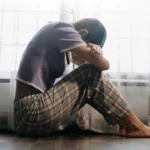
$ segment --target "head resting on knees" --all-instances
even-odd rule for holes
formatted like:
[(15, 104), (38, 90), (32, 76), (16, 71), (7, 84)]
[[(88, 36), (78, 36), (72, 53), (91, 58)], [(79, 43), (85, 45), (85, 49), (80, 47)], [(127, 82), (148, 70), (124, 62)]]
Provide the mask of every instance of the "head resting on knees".
[(104, 26), (99, 20), (92, 18), (84, 18), (86, 19), (82, 19), (73, 23), (74, 28), (78, 31), (82, 38), (86, 43), (91, 43), (96, 44), (102, 47), (103, 47), (104, 44), (106, 40), (107, 34), (106, 30)]

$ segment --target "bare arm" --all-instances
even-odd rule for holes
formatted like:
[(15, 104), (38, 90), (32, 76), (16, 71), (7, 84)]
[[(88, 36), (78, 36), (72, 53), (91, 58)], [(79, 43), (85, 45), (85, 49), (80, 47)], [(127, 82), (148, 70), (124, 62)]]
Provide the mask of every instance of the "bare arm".
[(74, 49), (73, 52), (80, 56), (82, 58), (86, 61), (92, 64), (100, 70), (108, 70), (109, 68), (109, 62), (103, 55), (101, 51), (101, 50), (100, 46), (93, 44), (89, 44), (86, 46), (81, 46), (77, 48)]
[(74, 52), (70, 52), (71, 54), (71, 62), (77, 65), (78, 66), (80, 66), (84, 64), (88, 63), (84, 58), (80, 56), (76, 53)]

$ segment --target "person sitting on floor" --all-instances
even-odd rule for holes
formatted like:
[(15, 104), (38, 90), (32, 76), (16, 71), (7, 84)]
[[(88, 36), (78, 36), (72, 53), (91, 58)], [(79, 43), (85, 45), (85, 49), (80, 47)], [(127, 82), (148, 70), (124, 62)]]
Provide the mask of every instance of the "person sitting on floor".
[[(50, 22), (40, 29), (35, 35), (29, 43), (22, 57), (17, 75), (17, 79), (16, 94), (14, 102), (14, 114), (15, 130), (17, 134), (31, 136), (45, 136), (57, 131), (60, 125), (71, 118), (75, 114), (86, 104), (90, 105), (100, 113), (101, 113), (110, 125), (114, 125), (118, 124), (120, 127), (119, 135), (127, 137), (146, 137), (150, 136), (150, 128), (143, 124), (136, 116), (115, 87), (107, 77), (103, 73), (104, 70), (108, 70), (110, 66), (109, 61), (104, 56), (102, 52), (102, 48), (105, 42), (107, 34), (104, 25), (99, 20), (92, 18), (85, 18), (87, 19), (82, 19), (74, 23), (58, 22)], [(62, 76), (67, 66), (71, 61), (79, 66), (56, 83), (55, 80)], [(109, 53), (113, 53), (112, 49)]]

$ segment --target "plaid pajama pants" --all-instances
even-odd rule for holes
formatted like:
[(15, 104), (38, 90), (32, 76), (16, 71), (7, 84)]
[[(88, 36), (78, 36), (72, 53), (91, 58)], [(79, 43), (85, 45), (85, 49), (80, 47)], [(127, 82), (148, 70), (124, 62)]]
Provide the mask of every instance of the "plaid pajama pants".
[(86, 64), (76, 69), (66, 76), (60, 81), (46, 92), (42, 93), (37, 90), (31, 88), (27, 91), (19, 93), (16, 97), (14, 103), (14, 114), (15, 130), (18, 134), (22, 135), (35, 136), (42, 136), (50, 134), (51, 132), (55, 132), (57, 128), (62, 122), (66, 121), (74, 115), (81, 108), (87, 103), (97, 110), (97, 111), (103, 115), (107, 122), (111, 125), (119, 124), (123, 122), (127, 117), (131, 111), (129, 107), (120, 94), (107, 77), (103, 75), (100, 71), (90, 64)]

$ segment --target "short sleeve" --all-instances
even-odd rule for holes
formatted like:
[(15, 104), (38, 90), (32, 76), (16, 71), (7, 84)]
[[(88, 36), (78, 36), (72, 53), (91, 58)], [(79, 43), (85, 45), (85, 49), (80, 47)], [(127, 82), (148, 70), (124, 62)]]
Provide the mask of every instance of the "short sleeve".
[(60, 51), (61, 53), (72, 50), (73, 49), (79, 47), (83, 45), (87, 45), (86, 44), (82, 39), (80, 35), (74, 28), (71, 24), (64, 23), (60, 23), (55, 27), (56, 33), (56, 43), (57, 47)]

